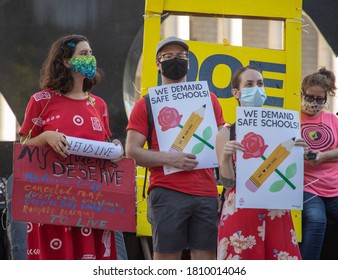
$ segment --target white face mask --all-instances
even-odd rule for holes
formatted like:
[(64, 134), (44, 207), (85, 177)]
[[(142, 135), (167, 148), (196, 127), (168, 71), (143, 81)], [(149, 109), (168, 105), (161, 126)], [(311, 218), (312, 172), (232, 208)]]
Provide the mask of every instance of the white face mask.
[(250, 107), (261, 107), (264, 103), (267, 98), (264, 87), (260, 87), (256, 86), (255, 87), (245, 88), (240, 89), (241, 94), (241, 98), (240, 99), (241, 106)]

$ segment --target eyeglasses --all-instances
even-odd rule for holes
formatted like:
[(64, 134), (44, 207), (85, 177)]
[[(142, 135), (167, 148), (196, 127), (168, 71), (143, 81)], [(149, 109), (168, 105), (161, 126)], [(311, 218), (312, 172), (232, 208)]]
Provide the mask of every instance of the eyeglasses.
[(188, 54), (186, 52), (182, 52), (180, 53), (175, 54), (171, 53), (165, 53), (159, 56), (158, 55), (158, 59), (170, 60), (175, 58), (182, 59), (186, 59), (184, 60), (188, 59)]
[(302, 93), (302, 97), (303, 96), (305, 101), (310, 102), (316, 101), (316, 103), (321, 105), (322, 104), (326, 103), (327, 99), (325, 96), (325, 98), (313, 96), (311, 95), (307, 95), (306, 93)]

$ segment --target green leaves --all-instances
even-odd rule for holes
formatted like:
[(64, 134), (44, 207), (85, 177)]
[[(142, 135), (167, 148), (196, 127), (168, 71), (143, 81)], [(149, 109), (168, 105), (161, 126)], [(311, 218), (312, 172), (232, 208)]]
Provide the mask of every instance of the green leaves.
[[(195, 144), (192, 149), (191, 153), (194, 154), (198, 154), (202, 152), (205, 146), (205, 144), (212, 136), (212, 130), (210, 126), (207, 126), (203, 131), (203, 137), (202, 142)], [(210, 148), (210, 143), (209, 146)]]
[(210, 126), (208, 126), (208, 127), (204, 129), (203, 134), (203, 139), (207, 141), (212, 137), (212, 130)]
[(295, 176), (297, 172), (297, 167), (296, 163), (293, 163), (287, 167), (286, 171), (285, 176), (289, 179)]
[(205, 145), (202, 143), (198, 143), (194, 145), (192, 149), (192, 154), (197, 154), (201, 153), (204, 148)]
[(275, 182), (270, 186), (270, 191), (273, 192), (277, 192), (281, 190), (284, 186), (285, 185), (285, 181), (283, 180), (279, 180)]
[[(292, 178), (296, 175), (297, 171), (297, 167), (296, 163), (292, 163), (287, 167), (285, 172), (285, 176), (288, 180)], [(277, 192), (282, 190), (286, 183), (285, 180), (278, 180), (271, 185), (269, 189), (272, 192)]]

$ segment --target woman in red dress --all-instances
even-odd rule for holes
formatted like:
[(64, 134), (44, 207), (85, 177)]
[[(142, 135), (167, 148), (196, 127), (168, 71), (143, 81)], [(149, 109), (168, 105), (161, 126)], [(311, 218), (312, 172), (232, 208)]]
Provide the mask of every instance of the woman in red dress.
[[(244, 146), (240, 143), (236, 141), (230, 131), (230, 126), (226, 126), (219, 131), (216, 140), (216, 145), (221, 181), (226, 191), (223, 195), (225, 200), (221, 212), (218, 234), (218, 242), (217, 259), (241, 259), (246, 260), (301, 259), (301, 257), (291, 216), (289, 210), (279, 210), (239, 208), (235, 207), (236, 195), (235, 184), (236, 186), (235, 163), (234, 156), (237, 149), (244, 152)], [(265, 92), (263, 78), (261, 72), (253, 66), (246, 66), (238, 69), (232, 78), (232, 93), (241, 106), (261, 107), (267, 98)], [(296, 140), (296, 145), (307, 147), (303, 139)]]
[[(40, 86), (42, 90), (36, 93), (30, 98), (23, 123), (19, 133), (21, 143), (40, 146), (49, 145), (59, 154), (65, 158), (69, 155), (65, 135), (99, 141), (106, 141), (111, 136), (107, 106), (103, 99), (90, 93), (90, 89), (101, 80), (101, 73), (96, 67), (96, 60), (93, 55), (87, 38), (81, 35), (68, 35), (59, 39), (52, 44), (49, 54), (44, 63), (41, 72)], [(82, 227), (77, 227), (43, 224), (28, 223), (28, 242), (27, 247), (28, 259), (117, 259), (115, 235), (121, 236), (120, 232)]]

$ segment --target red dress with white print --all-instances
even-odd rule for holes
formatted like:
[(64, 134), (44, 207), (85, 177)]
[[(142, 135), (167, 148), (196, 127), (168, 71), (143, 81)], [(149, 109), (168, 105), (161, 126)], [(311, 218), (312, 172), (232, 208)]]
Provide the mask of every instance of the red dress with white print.
[(301, 256), (298, 245), (290, 211), (286, 210), (251, 209), (241, 208), (236, 208), (235, 203), (235, 190), (233, 189), (227, 193), (223, 207), (219, 224), (218, 237), (218, 244), (217, 259), (222, 260), (230, 259), (257, 260), (294, 260), (301, 259)]
[[(20, 135), (28, 135), (32, 128), (31, 136), (32, 138), (47, 130), (56, 130), (70, 136), (100, 141), (106, 141), (111, 135), (109, 124), (108, 112), (106, 104), (100, 97), (92, 95), (88, 99), (78, 100), (72, 99), (49, 90), (45, 90), (36, 93), (31, 97), (26, 110), (24, 122), (20, 131)], [(96, 229), (55, 225), (28, 223), (28, 242), (27, 247), (28, 255), (28, 259), (50, 259), (55, 260), (60, 259), (64, 260), (69, 259), (117, 259), (114, 232), (107, 230), (102, 230)]]
[[(222, 209), (218, 232), (218, 244), (217, 259), (222, 260), (228, 259), (259, 260), (294, 260), (301, 259), (301, 256), (293, 224), (291, 215), (289, 210), (275, 210), (247, 208), (236, 208), (235, 204), (236, 200), (236, 188), (226, 191), (225, 200)], [(246, 150), (247, 155), (252, 154), (257, 157), (259, 153), (263, 153), (265, 148), (263, 140), (257, 137), (246, 143), (242, 141), (243, 146), (249, 148)]]

